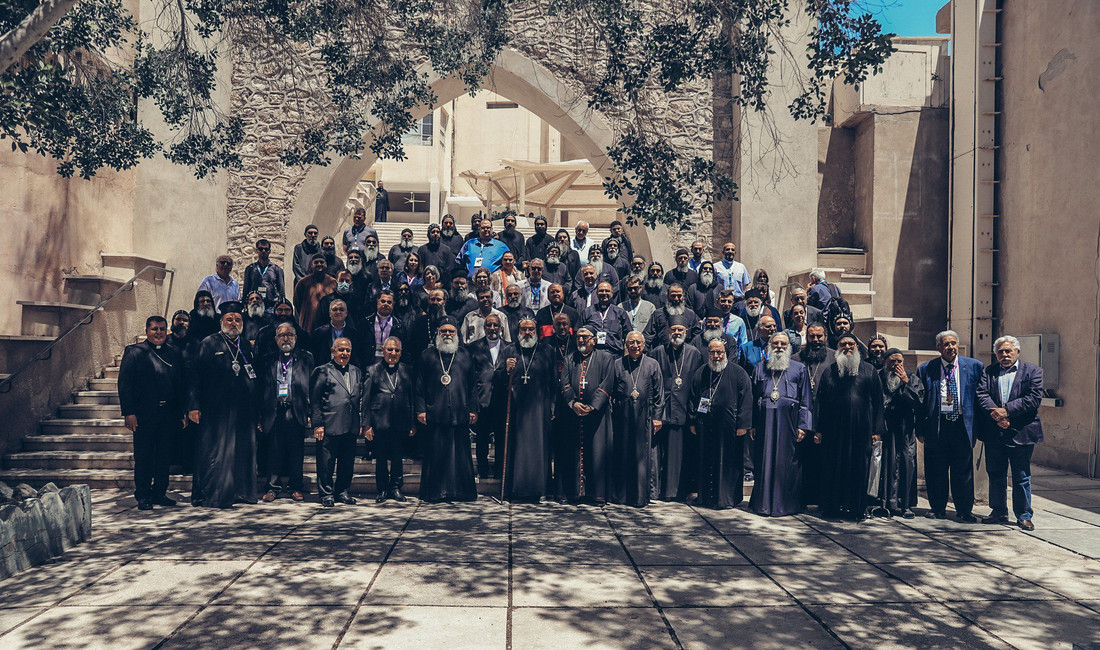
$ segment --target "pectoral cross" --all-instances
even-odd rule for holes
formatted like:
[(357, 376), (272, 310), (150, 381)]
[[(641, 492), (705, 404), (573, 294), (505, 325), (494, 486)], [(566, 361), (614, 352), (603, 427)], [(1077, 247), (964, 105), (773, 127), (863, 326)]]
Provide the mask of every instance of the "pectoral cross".
[(527, 385), (530, 377), (526, 374), (525, 374), (521, 376), (524, 385)]
[(580, 383), (579, 382), (580, 387), (582, 390), (586, 389), (587, 385), (587, 381), (586, 377), (582, 377)]

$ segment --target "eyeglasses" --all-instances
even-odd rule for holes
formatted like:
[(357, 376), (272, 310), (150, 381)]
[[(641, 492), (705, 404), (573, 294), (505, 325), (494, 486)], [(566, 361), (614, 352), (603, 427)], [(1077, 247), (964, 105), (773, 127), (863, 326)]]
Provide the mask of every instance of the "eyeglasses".
[(223, 260), (221, 261), (217, 261), (217, 265), (221, 266), (222, 265), (232, 266), (233, 262), (231, 261), (227, 261)]

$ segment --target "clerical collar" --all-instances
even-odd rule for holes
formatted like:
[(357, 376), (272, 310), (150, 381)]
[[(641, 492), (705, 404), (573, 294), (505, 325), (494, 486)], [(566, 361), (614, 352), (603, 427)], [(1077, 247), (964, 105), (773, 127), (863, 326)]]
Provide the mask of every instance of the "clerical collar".
[(334, 366), (342, 373), (346, 373), (350, 364), (342, 365), (339, 364), (334, 361)]

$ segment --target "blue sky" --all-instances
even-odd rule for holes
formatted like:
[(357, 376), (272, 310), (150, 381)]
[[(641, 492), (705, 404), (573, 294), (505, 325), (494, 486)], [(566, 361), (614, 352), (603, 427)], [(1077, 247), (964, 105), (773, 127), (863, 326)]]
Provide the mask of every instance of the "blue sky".
[(935, 14), (948, 0), (866, 0), (865, 7), (883, 25), (884, 31), (896, 33), (901, 36), (935, 36)]

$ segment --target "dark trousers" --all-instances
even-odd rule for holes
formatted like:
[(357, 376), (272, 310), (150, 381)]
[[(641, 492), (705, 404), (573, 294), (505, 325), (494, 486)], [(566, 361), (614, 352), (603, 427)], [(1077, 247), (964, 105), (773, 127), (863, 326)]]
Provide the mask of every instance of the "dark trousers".
[(403, 484), (403, 452), (407, 436), (407, 431), (397, 430), (375, 430), (374, 435), (374, 451), (377, 491), (381, 493), (400, 489)]
[(480, 478), (490, 478), (490, 467), (488, 458), (490, 441), (494, 441), (494, 458), (491, 471), (493, 477), (500, 477), (503, 459), (505, 419), (505, 407), (492, 403), (488, 409), (482, 411), (484, 418), (480, 417), (475, 425), (477, 469)]
[(971, 514), (974, 502), (973, 451), (962, 419), (952, 421), (940, 416), (939, 433), (935, 441), (926, 440), (925, 449), (925, 468), (928, 497), (931, 508), (934, 512), (945, 512), (948, 500), (948, 486), (958, 515), (962, 516)]
[[(321, 498), (347, 494), (350, 488), (353, 475), (356, 445), (356, 433), (348, 433), (337, 435), (330, 435), (326, 432), (324, 439), (318, 442), (316, 451), (318, 476), (318, 491)], [(335, 483), (332, 481), (335, 470)]]
[(179, 420), (164, 412), (153, 416), (145, 415), (139, 417), (137, 430), (133, 433), (135, 496), (138, 500), (156, 499), (165, 495), (168, 486), (169, 470), (176, 434), (179, 429)]
[[(308, 430), (298, 425), (288, 405), (278, 404), (273, 430), (266, 432), (267, 470), (269, 475), (267, 490), (277, 493), (285, 489), (291, 492), (303, 492), (304, 485), (303, 466), (305, 439)], [(287, 483), (282, 482), (281, 477), (287, 477)]]
[(986, 457), (986, 467), (989, 479), (989, 504), (994, 516), (1008, 515), (1006, 494), (1007, 484), (1006, 475), (1011, 468), (1012, 486), (1012, 498), (1013, 512), (1018, 520), (1031, 520), (1033, 512), (1031, 506), (1031, 476), (1030, 461), (1034, 448), (1033, 444), (1008, 446), (1001, 439), (985, 443)]

